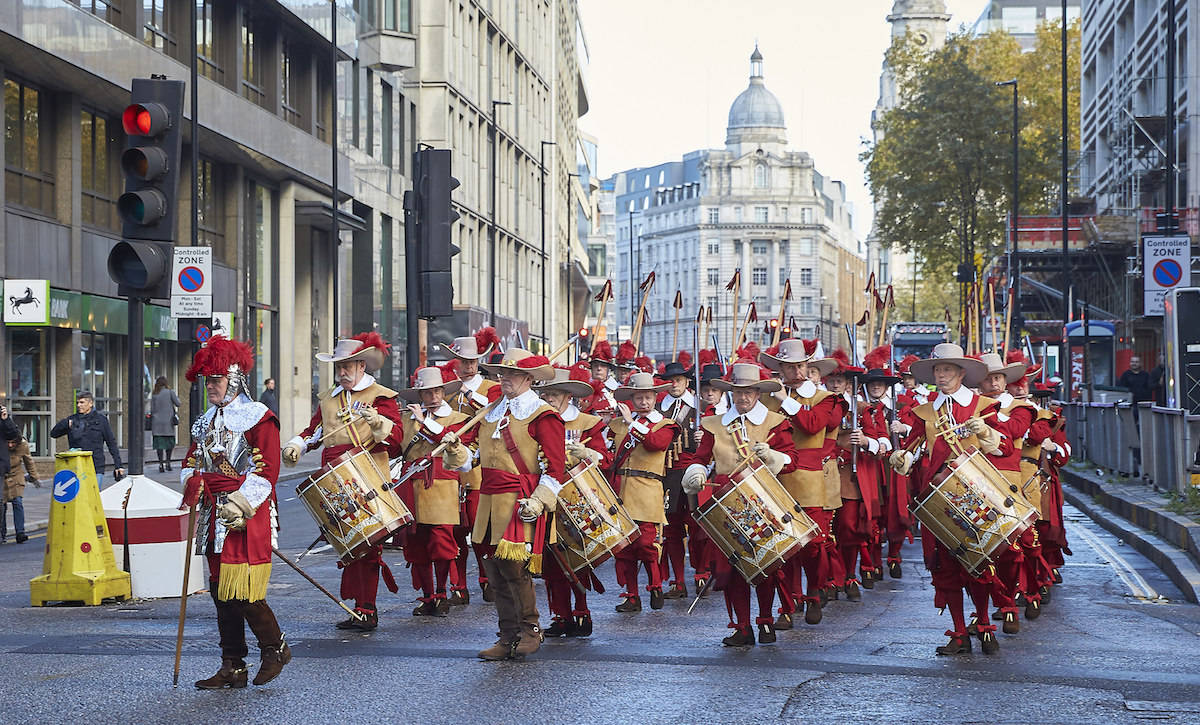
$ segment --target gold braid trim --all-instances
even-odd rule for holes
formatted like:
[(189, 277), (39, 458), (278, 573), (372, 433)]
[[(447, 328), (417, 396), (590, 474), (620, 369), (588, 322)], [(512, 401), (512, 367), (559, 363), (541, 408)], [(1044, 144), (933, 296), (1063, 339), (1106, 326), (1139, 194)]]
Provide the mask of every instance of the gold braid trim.
[(248, 563), (228, 564), (222, 564), (220, 568), (217, 597), (219, 601), (242, 600), (251, 602), (264, 600), (266, 596), (267, 586), (270, 577), (272, 564), (268, 563), (252, 565)]

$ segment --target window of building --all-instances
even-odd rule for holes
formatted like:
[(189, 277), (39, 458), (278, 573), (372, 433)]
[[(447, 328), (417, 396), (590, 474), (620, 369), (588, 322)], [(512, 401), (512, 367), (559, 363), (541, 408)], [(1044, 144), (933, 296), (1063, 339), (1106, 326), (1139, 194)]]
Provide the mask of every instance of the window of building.
[(329, 142), (329, 127), (331, 120), (332, 108), (333, 88), (327, 63), (319, 62), (315, 64), (317, 81), (316, 94), (316, 100), (317, 110), (314, 116), (315, 133), (318, 139), (325, 142)]
[(707, 242), (707, 250), (708, 254), (713, 255), (719, 255), (720, 251), (720, 242), (716, 240), (711, 240)]
[(665, 170), (659, 170), (658, 183), (660, 185), (664, 184), (665, 180)]
[(813, 298), (808, 296), (803, 296), (799, 298), (799, 306), (800, 314), (805, 315), (809, 315), (813, 314)]
[(742, 220), (743, 210), (741, 206), (735, 206), (734, 209), (735, 223), (740, 223)]
[(173, 57), (177, 54), (177, 41), (173, 31), (174, 15), (174, 3), (169, 0), (143, 0), (144, 14), (144, 28), (143, 39), (146, 44)]
[(644, 210), (648, 208), (649, 196), (647, 196), (642, 198), (642, 203), (641, 208)]
[(752, 285), (766, 285), (768, 282), (768, 278), (767, 269), (764, 267), (755, 267), (752, 271)]
[(752, 241), (752, 254), (756, 256), (764, 256), (768, 254), (768, 242), (763, 240)]
[(255, 22), (248, 13), (243, 15), (242, 26), (242, 58), (243, 62), (242, 85), (242, 96), (261, 106), (266, 106), (266, 93), (264, 85), (263, 50), (262, 44), (259, 40)]
[(201, 244), (215, 248), (218, 259), (224, 260), (225, 235), (224, 230), (224, 188), (221, 168), (212, 161), (202, 157), (200, 160), (198, 180), (199, 185), (197, 190), (199, 199), (198, 208), (198, 237)]
[(809, 267), (805, 267), (800, 270), (799, 282), (801, 286), (809, 287), (813, 285), (813, 269)]
[(9, 399), (6, 404), (11, 410), (13, 422), (30, 443), (31, 453), (35, 456), (46, 456), (50, 454), (49, 428), (53, 423), (51, 383), (53, 376), (53, 355), (54, 345), (50, 342), (50, 329), (31, 327), (27, 328), (9, 327), (7, 331), (7, 341), (11, 387), (8, 393)]
[(384, 165), (390, 168), (394, 165), (394, 149), (393, 145), (394, 137), (393, 113), (394, 100), (393, 89), (387, 82), (382, 83), (381, 120), (381, 159)]
[(769, 207), (765, 206), (756, 206), (754, 209), (754, 221), (757, 223), (767, 223), (769, 219)]
[[(375, 112), (376, 101), (375, 96), (376, 85), (375, 80), (375, 73), (369, 69), (365, 69), (365, 84), (363, 88), (364, 101), (366, 105), (364, 114), (366, 125), (366, 144), (364, 151), (369, 155), (373, 156), (377, 155), (375, 132), (376, 125)], [(454, 124), (450, 124), (452, 129)]]
[(72, 0), (84, 10), (103, 19), (116, 26), (120, 26), (121, 10), (121, 4), (120, 0)]
[(713, 286), (719, 285), (721, 283), (720, 276), (720, 269), (711, 267), (706, 269), (706, 280), (708, 285)]
[(279, 371), (275, 369), (278, 341), (276, 292), (277, 204), (273, 190), (248, 179), (246, 194), (246, 207), (245, 240), (247, 256), (250, 264), (247, 294), (247, 331), (255, 351), (255, 366), (251, 372), (253, 389), (259, 390), (267, 377), (277, 376)]
[(789, 209), (786, 205), (780, 208), (780, 214), (782, 222), (786, 223), (789, 219)]
[(409, 33), (411, 32), (411, 0), (382, 0), (383, 28), (387, 30)]
[(799, 239), (799, 254), (802, 256), (813, 256), (815, 253), (815, 244), (813, 238), (806, 238), (808, 237)]
[(197, 0), (197, 49), (198, 73), (218, 83), (224, 83), (224, 71), (219, 62), (218, 39), (214, 30), (213, 9), (213, 0)]
[(785, 266), (783, 266), (778, 268), (779, 275), (778, 282), (781, 288), (785, 283), (787, 276), (788, 268)]
[(50, 116), (42, 105), (43, 98), (38, 89), (12, 79), (5, 79), (5, 196), (8, 203), (51, 214), (53, 209), (54, 176), (49, 170), (52, 162), (51, 137), (46, 119)]
[(802, 224), (811, 224), (813, 220), (813, 215), (812, 208), (808, 207), (802, 207), (801, 210), (801, 220), (800, 220)]
[(281, 91), (280, 95), (281, 107), (285, 121), (302, 128), (302, 114), (300, 108), (300, 100), (303, 90), (300, 82), (298, 69), (295, 65), (296, 50), (293, 43), (286, 37), (282, 37), (280, 45), (280, 69)]
[(707, 224), (720, 224), (720, 207), (707, 208)]
[(756, 188), (767, 188), (769, 185), (769, 178), (768, 169), (765, 164), (756, 164), (754, 170), (754, 184)]
[(81, 113), (81, 211), (83, 224), (110, 229), (119, 229), (112, 191), (114, 187), (109, 162), (113, 141), (109, 136), (107, 119), (84, 109)]

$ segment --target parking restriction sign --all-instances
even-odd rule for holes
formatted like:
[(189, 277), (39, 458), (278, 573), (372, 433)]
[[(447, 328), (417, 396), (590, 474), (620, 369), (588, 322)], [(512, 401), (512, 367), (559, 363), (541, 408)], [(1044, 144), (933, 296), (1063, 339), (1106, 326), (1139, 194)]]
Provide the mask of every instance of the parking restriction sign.
[(210, 318), (212, 311), (212, 247), (174, 247), (174, 253), (171, 304), (171, 316), (177, 318)]
[(1143, 238), (1144, 316), (1162, 316), (1164, 312), (1164, 298), (1167, 292), (1173, 289), (1190, 286), (1190, 267), (1191, 263), (1190, 238), (1184, 234), (1176, 236), (1148, 236)]

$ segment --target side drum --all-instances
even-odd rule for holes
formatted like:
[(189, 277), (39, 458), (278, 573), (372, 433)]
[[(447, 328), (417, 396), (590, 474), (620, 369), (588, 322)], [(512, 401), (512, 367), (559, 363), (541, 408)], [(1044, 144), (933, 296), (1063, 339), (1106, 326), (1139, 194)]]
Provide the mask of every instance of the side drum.
[(378, 464), (368, 451), (359, 450), (338, 456), (316, 474), (297, 487), (297, 494), (328, 541), (344, 562), (360, 558), (371, 548), (413, 521), (412, 513), (395, 493), (390, 476)]
[(558, 494), (558, 505), (555, 517), (556, 547), (565, 565), (575, 572), (587, 567), (595, 568), (617, 552), (629, 545), (639, 534), (638, 526), (627, 513), (607, 480), (594, 463), (585, 461), (568, 471), (569, 478)]

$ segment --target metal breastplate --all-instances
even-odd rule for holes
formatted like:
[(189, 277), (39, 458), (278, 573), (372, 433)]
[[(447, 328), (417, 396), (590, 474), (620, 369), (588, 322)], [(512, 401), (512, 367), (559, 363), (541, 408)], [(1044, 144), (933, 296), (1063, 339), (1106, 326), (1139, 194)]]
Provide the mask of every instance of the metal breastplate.
[(233, 431), (221, 425), (215, 425), (215, 418), (200, 439), (198, 449), (202, 470), (206, 472), (219, 473), (232, 477), (244, 475), (254, 467), (251, 448), (243, 432)]

